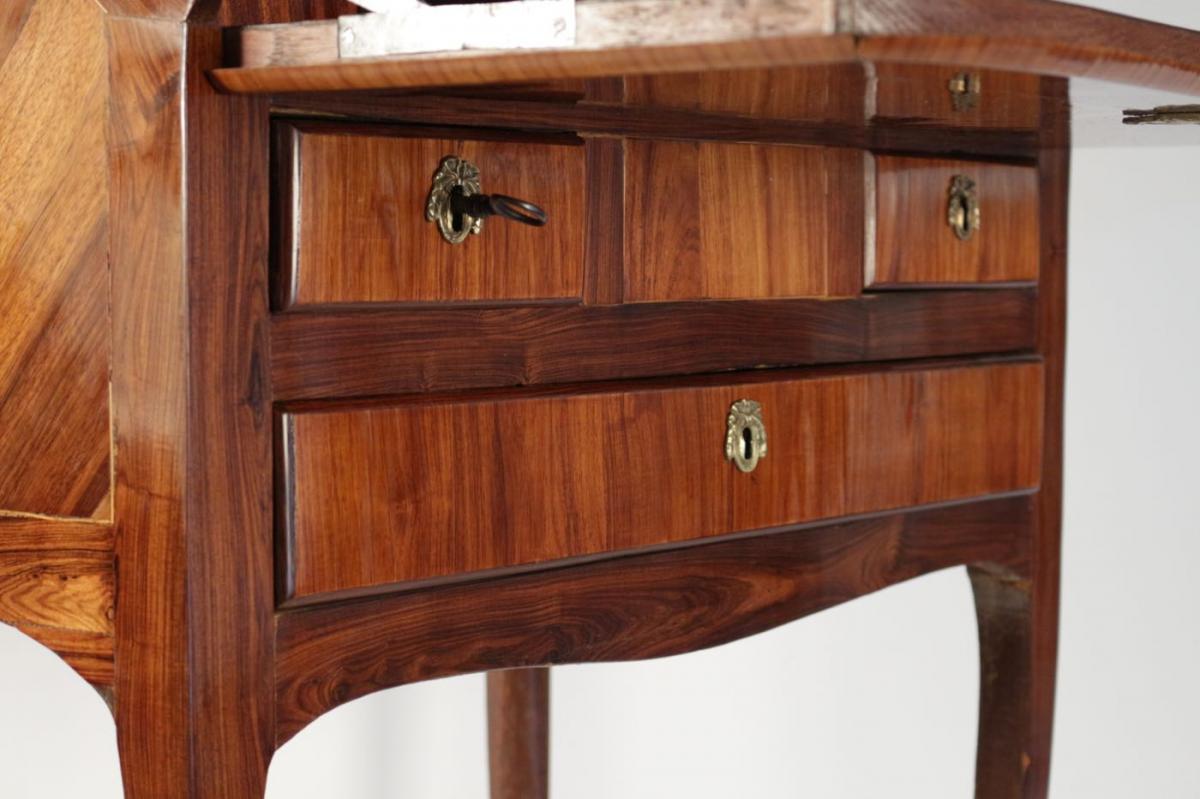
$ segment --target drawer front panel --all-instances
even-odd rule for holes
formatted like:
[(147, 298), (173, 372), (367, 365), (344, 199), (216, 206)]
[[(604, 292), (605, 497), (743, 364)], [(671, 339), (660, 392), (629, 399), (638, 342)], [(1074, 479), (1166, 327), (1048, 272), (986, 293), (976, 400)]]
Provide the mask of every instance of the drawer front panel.
[[(337, 409), (284, 414), (281, 426), (284, 494), (281, 525), (287, 577), (280, 593), (289, 602), (337, 592), (367, 591), (393, 584), (661, 545), (741, 531), (1033, 488), (1040, 479), (1042, 368), (1037, 362), (737, 382), (696, 382), (675, 387), (567, 395), (520, 395), (447, 402), (427, 401), (370, 409)], [(732, 403), (744, 398), (760, 402), (769, 450), (755, 470), (745, 474), (725, 459), (726, 422)]]
[[(585, 163), (583, 145), (566, 136), (560, 143), (401, 137), (394, 128), (366, 126), (302, 125), (280, 127), (280, 264), (276, 294), (279, 307), (340, 303), (526, 301), (576, 299), (582, 296), (585, 186)], [(546, 227), (537, 228), (496, 218), (486, 220), (481, 233), (455, 245), (447, 242), (425, 215), (427, 197), (442, 158), (457, 154), (479, 168), (483, 191), (506, 194), (542, 205), (550, 216)]]
[(788, 146), (629, 140), (626, 144), (626, 253), (625, 300), (633, 302), (646, 301), (854, 296), (861, 290), (863, 194), (863, 155), (855, 151)]
[(866, 77), (863, 66), (858, 63), (823, 65), (817, 64), (800, 67), (633, 76), (624, 78), (625, 103), (632, 106), (685, 109), (709, 113), (732, 114), (768, 119), (837, 121), (853, 124), (863, 121), (863, 96), (866, 89)]
[(881, 62), (873, 65), (876, 77), (875, 118), (923, 124), (940, 124), (954, 127), (1035, 130), (1039, 127), (1041, 108), (1041, 78), (1037, 75), (963, 69), (959, 67)]
[[(918, 287), (1030, 282), (1037, 280), (1040, 255), (1040, 235), (1037, 173), (1034, 167), (904, 157), (880, 156), (875, 159), (876, 208), (875, 219), (876, 234), (874, 259), (868, 259), (866, 286), (873, 288), (913, 286)], [(952, 191), (960, 177), (970, 186), (978, 212), (978, 228), (968, 238), (961, 238), (949, 220)]]

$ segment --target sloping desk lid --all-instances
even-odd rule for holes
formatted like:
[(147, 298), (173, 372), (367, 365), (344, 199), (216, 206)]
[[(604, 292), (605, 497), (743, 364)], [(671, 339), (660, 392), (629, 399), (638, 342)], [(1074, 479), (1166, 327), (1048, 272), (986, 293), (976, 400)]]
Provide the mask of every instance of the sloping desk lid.
[(1200, 96), (1200, 33), (1048, 0), (578, 0), (576, 45), (555, 49), (503, 50), (461, 50), (432, 53), (348, 57), (343, 37), (348, 26), (384, 25), (385, 20), (353, 16), (336, 20), (246, 27), (236, 33), (229, 63), (211, 74), (216, 84), (231, 92), (281, 92), (413, 88), (720, 69), (762, 68), (851, 61), (883, 61), (959, 65), (1062, 76), (1095, 78)]

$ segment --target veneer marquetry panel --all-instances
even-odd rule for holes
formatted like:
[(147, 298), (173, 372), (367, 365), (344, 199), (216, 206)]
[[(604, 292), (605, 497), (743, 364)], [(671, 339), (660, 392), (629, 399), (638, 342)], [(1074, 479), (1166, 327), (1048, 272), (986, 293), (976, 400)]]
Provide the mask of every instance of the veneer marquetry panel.
[[(877, 156), (875, 162), (877, 195), (873, 265), (868, 266), (867, 287), (878, 288), (910, 286), (991, 284), (1036, 281), (1039, 273), (1040, 248), (1038, 179), (1035, 167), (894, 156)], [(981, 222), (979, 230), (967, 241), (960, 240), (948, 222), (951, 183), (960, 174), (976, 182)]]
[[(280, 126), (277, 144), (282, 185), (279, 249), (282, 256), (278, 305), (285, 307), (335, 303), (579, 300), (583, 292), (584, 203), (586, 198), (585, 153), (580, 140), (562, 135), (535, 141), (508, 140), (481, 132), (477, 138), (456, 138), (431, 130), (426, 138), (415, 138), (419, 130), (380, 126), (355, 127), (302, 124)], [(464, 157), (480, 168), (483, 191), (507, 194), (540, 204), (549, 213), (549, 224), (536, 228), (496, 218), (485, 221), (482, 232), (457, 245), (448, 243), (425, 217), (426, 200), (438, 165), (448, 154)]]
[[(836, 375), (745, 378), (571, 394), (472, 396), (359, 409), (337, 408), (287, 413), (282, 417), (283, 539), (287, 569), (282, 593), (287, 600), (305, 600), (320, 595), (674, 543), (727, 533), (1033, 488), (1040, 468), (1041, 366), (1034, 362)], [(752, 474), (739, 473), (723, 456), (726, 416), (732, 403), (745, 397), (762, 403), (770, 453)]]
[(0, 416), (0, 509), (48, 516), (109, 518), (110, 464), (106, 150), (103, 124), (108, 94), (106, 50), (100, 9), (90, 0), (6, 0), (0, 12), (0, 175)]
[(682, 300), (853, 296), (861, 287), (863, 192), (863, 155), (849, 150), (722, 143), (631, 140), (626, 143), (626, 244), (624, 297), (627, 302)]

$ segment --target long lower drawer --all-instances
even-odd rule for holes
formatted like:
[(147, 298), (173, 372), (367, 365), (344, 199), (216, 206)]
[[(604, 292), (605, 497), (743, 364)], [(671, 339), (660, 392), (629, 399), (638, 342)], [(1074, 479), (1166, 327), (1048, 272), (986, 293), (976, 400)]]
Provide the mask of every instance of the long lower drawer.
[(425, 398), (387, 406), (326, 408), (282, 413), (280, 421), (280, 594), (284, 602), (300, 602), (330, 594), (382, 590), (398, 584), (678, 543), (718, 535), (1034, 488), (1040, 479), (1043, 373), (1040, 362), (1009, 362), (980, 365), (838, 373), (777, 373), (572, 391), (495, 393), (484, 396)]

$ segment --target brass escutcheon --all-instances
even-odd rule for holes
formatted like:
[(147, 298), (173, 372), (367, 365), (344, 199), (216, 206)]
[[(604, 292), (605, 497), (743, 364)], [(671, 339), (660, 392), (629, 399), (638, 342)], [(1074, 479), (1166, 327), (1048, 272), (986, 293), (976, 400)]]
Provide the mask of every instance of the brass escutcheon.
[(725, 456), (743, 473), (753, 472), (767, 452), (767, 438), (760, 403), (743, 398), (732, 404), (727, 419), (727, 432), (725, 442)]
[(452, 207), (451, 198), (456, 191), (467, 197), (482, 192), (479, 168), (459, 156), (446, 156), (441, 161), (434, 177), (432, 186), (427, 199), (425, 215), (428, 221), (436, 222), (441, 235), (450, 243), (457, 244), (465, 241), (468, 236), (482, 232), (483, 220), (465, 213), (456, 213)]
[(981, 214), (976, 183), (965, 175), (955, 175), (950, 186), (947, 218), (949, 225), (959, 240), (969, 241), (981, 227)]
[(982, 79), (978, 73), (962, 72), (955, 75), (949, 82), (948, 87), (950, 92), (954, 110), (959, 113), (971, 110), (978, 106), (982, 89)]

